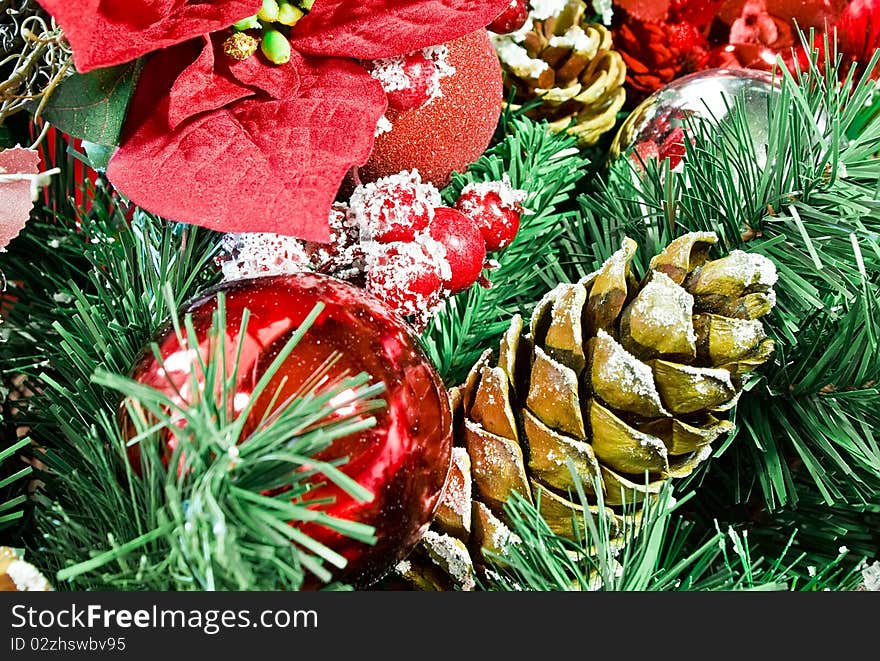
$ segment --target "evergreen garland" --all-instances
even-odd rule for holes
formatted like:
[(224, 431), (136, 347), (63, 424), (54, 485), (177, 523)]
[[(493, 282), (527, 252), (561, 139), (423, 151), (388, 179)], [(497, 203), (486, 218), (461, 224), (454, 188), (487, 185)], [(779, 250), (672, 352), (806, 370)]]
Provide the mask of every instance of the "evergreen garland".
[[(690, 479), (668, 486), (646, 509), (623, 550), (609, 543), (603, 520), (586, 522), (587, 537), (575, 544), (551, 532), (532, 504), (515, 497), (507, 508), (520, 542), (502, 559), (484, 589), (730, 589), (849, 590), (859, 586), (861, 568), (878, 559), (880, 508), (880, 404), (877, 300), (880, 288), (880, 118), (866, 112), (875, 85), (867, 78), (838, 80), (840, 65), (831, 54), (796, 77), (782, 70), (781, 90), (769, 99), (767, 165), (760, 167), (742, 111), (720, 127), (695, 122), (681, 172), (662, 164), (620, 160), (603, 169), (579, 152), (570, 137), (548, 133), (545, 125), (507, 114), (499, 141), (442, 193), (450, 203), (467, 183), (508, 177), (529, 194), (520, 234), (500, 256), (490, 289), (475, 287), (449, 300), (422, 336), (424, 346), (448, 385), (458, 385), (484, 348), (494, 346), (515, 312), (527, 316), (535, 302), (559, 281), (572, 281), (597, 268), (628, 235), (639, 243), (638, 269), (674, 237), (693, 230), (713, 230), (721, 237), (720, 253), (741, 249), (766, 255), (779, 268), (778, 303), (769, 321), (778, 352), (753, 378), (735, 411), (736, 431)], [(218, 235), (203, 229), (170, 223), (132, 207), (95, 174), (85, 204), (78, 204), (72, 156), (63, 155), (45, 205), (0, 260), (7, 283), (0, 348), (0, 367), (7, 390), (0, 460), (0, 532), (55, 578), (60, 589), (297, 589), (309, 573), (327, 579), (326, 564), (340, 563), (333, 552), (298, 536), (284, 522), (306, 515), (289, 492), (279, 499), (261, 495), (335, 438), (353, 431), (352, 421), (317, 424), (329, 415), (332, 392), (311, 393), (282, 413), (276, 427), (260, 429), (246, 440), (219, 403), (205, 400), (180, 413), (200, 432), (178, 450), (192, 470), (168, 470), (151, 451), (170, 430), (169, 401), (127, 379), (131, 365), (159, 328), (171, 320), (185, 334), (188, 322), (176, 318), (177, 306), (217, 281)], [(121, 401), (151, 412), (153, 422), (139, 420), (135, 441), (148, 450), (141, 474), (133, 473), (118, 420)], [(380, 393), (361, 376), (348, 385), (378, 408)], [(372, 530), (328, 519), (328, 524), (369, 543)], [(356, 491), (334, 467), (323, 466), (329, 477)], [(243, 462), (230, 470), (228, 450), (237, 446)], [(226, 320), (219, 314), (212, 331), (221, 335)]]

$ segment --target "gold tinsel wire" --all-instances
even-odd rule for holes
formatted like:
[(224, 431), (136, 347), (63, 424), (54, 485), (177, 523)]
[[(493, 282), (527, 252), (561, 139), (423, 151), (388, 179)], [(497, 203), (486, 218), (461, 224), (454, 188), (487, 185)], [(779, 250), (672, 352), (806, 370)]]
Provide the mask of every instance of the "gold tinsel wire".
[(27, 110), (37, 119), (50, 95), (61, 81), (72, 72), (71, 51), (60, 29), (53, 19), (43, 12), (34, 0), (0, 0), (0, 127), (12, 115)]

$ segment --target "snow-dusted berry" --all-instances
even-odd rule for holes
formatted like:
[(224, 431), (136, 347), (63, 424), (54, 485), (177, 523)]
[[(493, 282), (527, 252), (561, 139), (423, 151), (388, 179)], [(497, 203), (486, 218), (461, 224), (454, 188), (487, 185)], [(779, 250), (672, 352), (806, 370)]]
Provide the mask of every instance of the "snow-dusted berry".
[(486, 29), (497, 34), (508, 34), (516, 31), (522, 28), (525, 24), (528, 18), (530, 11), (530, 4), (528, 0), (511, 0), (508, 6)]
[(364, 256), (360, 241), (360, 232), (355, 222), (349, 217), (347, 204), (336, 202), (332, 206), (329, 218), (330, 239), (329, 243), (304, 242), (304, 248), (313, 263), (315, 270), (345, 279), (357, 274), (363, 270)]
[(398, 241), (412, 241), (418, 232), (425, 229), (433, 216), (434, 208), (442, 203), (439, 191), (431, 183), (423, 183), (417, 170), (405, 171), (357, 187), (350, 197), (348, 218), (359, 230), (361, 239), (387, 243)]
[(475, 222), (484, 239), (487, 251), (501, 250), (512, 242), (518, 231), (523, 210), (522, 203), (526, 197), (526, 193), (518, 189), (514, 189), (506, 174), (503, 180), (470, 184), (464, 188), (454, 207), (463, 213)]
[(382, 84), (387, 96), (389, 107), (399, 111), (404, 111), (423, 106), (439, 94), (439, 73), (433, 61), (424, 55), (421, 50), (407, 55), (373, 61), (370, 65), (370, 74)]
[(397, 111), (405, 111), (423, 107), (442, 95), (440, 83), (442, 79), (455, 73), (455, 69), (448, 64), (448, 50), (442, 46), (427, 48), (404, 55), (370, 61), (366, 65), (371, 75), (380, 82), (387, 96), (389, 107)]
[(443, 293), (442, 273), (444, 264), (422, 244), (414, 242), (394, 242), (389, 244), (366, 244), (367, 259), (366, 286), (367, 291), (384, 302), (402, 316), (413, 317), (425, 321), (441, 300)]
[(327, 243), (305, 241), (295, 237), (270, 233), (230, 233), (223, 236), (221, 242), (221, 251), (216, 260), (227, 280), (264, 275), (279, 275), (307, 271), (313, 271), (347, 279), (359, 275), (363, 270), (364, 256), (359, 240), (357, 227), (348, 219), (346, 204), (336, 203), (331, 208), (328, 219), (331, 238)]
[(216, 260), (221, 268), (225, 280), (229, 281), (265, 275), (281, 275), (313, 270), (311, 261), (300, 240), (294, 237), (269, 233), (228, 233), (221, 238), (221, 251)]
[(450, 271), (443, 284), (453, 293), (465, 290), (478, 281), (486, 260), (486, 248), (484, 239), (475, 222), (459, 211), (448, 207), (439, 207), (434, 210), (434, 216), (428, 228), (428, 233), (431, 238), (442, 244), (445, 249)]
[(358, 239), (358, 230), (354, 223), (347, 218), (347, 205), (340, 203), (335, 203), (331, 209), (329, 217), (330, 240), (326, 243), (303, 241), (303, 248), (315, 271), (328, 274), (333, 274), (351, 269), (358, 260), (360, 250)]

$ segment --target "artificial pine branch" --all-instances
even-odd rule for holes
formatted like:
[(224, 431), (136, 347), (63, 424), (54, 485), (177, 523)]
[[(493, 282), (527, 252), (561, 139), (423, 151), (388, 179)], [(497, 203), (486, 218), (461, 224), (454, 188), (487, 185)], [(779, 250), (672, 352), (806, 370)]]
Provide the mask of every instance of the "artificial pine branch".
[[(722, 530), (716, 523), (701, 537), (698, 527), (681, 516), (678, 510), (698, 494), (690, 492), (676, 500), (671, 483), (665, 484), (655, 498), (647, 502), (637, 514), (634, 507), (624, 507), (624, 539), (610, 541), (611, 520), (602, 506), (592, 514), (580, 478), (570, 466), (583, 509), (581, 526), (573, 519), (573, 529), (586, 531), (581, 539), (574, 540), (554, 533), (540, 515), (539, 506), (515, 493), (505, 506), (515, 541), (507, 547), (505, 554), (489, 554), (494, 565), (482, 587), (491, 590), (514, 591), (526, 590), (673, 591), (746, 590), (795, 590), (852, 589), (858, 584), (860, 577), (857, 569), (842, 563), (847, 551), (840, 552), (801, 575), (797, 568), (805, 562), (790, 536), (787, 540), (776, 536), (775, 555), (761, 556), (746, 531), (740, 534), (732, 528)], [(601, 485), (596, 483), (597, 493), (601, 495)]]
[[(33, 471), (32, 466), (24, 464), (20, 459), (20, 455), (30, 444), (30, 439), (26, 437), (12, 442), (4, 442), (0, 448), (0, 467), (2, 471), (0, 475), (0, 534), (11, 529), (25, 516), (24, 506), (27, 498), (23, 490), (24, 480), (30, 476)], [(0, 545), (11, 545), (5, 540)]]
[(549, 132), (545, 124), (506, 115), (501, 124), (511, 131), (504, 139), (473, 163), (464, 174), (454, 173), (452, 183), (443, 191), (444, 201), (452, 204), (465, 185), (473, 182), (498, 181), (506, 174), (514, 187), (524, 190), (529, 194), (523, 205), (529, 212), (523, 215), (517, 237), (498, 257), (499, 267), (490, 273), (491, 287), (487, 289), (477, 286), (447, 300), (444, 309), (434, 317), (422, 338), (426, 350), (448, 385), (459, 384), (486, 346), (493, 344), (507, 328), (511, 317), (517, 313), (526, 314), (545, 292), (553, 288), (561, 273), (554, 273), (554, 256), (551, 245), (563, 220), (575, 213), (569, 202), (575, 186), (584, 176), (588, 162), (579, 153), (573, 137)]
[[(272, 421), (245, 437), (242, 418), (230, 418), (230, 377), (214, 367), (227, 365), (223, 317), (214, 319), (215, 355), (202, 365), (207, 392), (218, 393), (219, 399), (204, 398), (185, 409), (125, 377), (146, 344), (171, 317), (180, 333), (192, 336), (193, 329), (176, 321), (176, 301), (188, 300), (218, 278), (212, 262), (219, 236), (199, 228), (170, 223), (133, 208), (112, 192), (98, 175), (83, 209), (77, 204), (72, 159), (68, 160), (49, 194), (49, 207), (40, 211), (3, 257), (2, 268), (10, 282), (4, 321), (7, 340), (0, 348), (5, 377), (23, 377), (30, 393), (14, 423), (29, 426), (42, 469), (38, 474), (43, 485), (34, 497), (33, 524), (19, 533), (32, 555), (63, 589), (297, 589), (309, 573), (327, 581), (328, 566), (344, 560), (286, 523), (293, 520), (313, 520), (370, 543), (371, 531), (353, 522), (331, 520), (297, 504), (307, 480), (318, 468), (330, 479), (364, 497), (365, 493), (333, 466), (315, 462), (312, 456), (335, 439), (371, 424), (371, 416), (326, 419), (336, 409), (329, 402), (342, 387), (356, 390), (361, 414), (381, 405), (376, 386), (366, 386), (366, 375), (303, 393), (292, 401), (278, 402)], [(181, 434), (171, 416), (185, 420), (187, 432), (177, 438), (178, 456), (163, 464), (159, 450), (169, 435)], [(120, 425), (121, 401), (135, 431), (124, 433)], [(140, 458), (140, 472), (131, 465), (131, 451)], [(265, 495), (283, 487), (285, 494)]]
[[(54, 570), (61, 586), (77, 589), (228, 590), (299, 589), (308, 571), (326, 582), (331, 576), (325, 565), (344, 566), (345, 559), (288, 524), (292, 521), (313, 521), (370, 544), (373, 539), (369, 526), (335, 519), (300, 504), (309, 479), (319, 472), (362, 500), (370, 495), (331, 465), (312, 458), (337, 438), (361, 431), (375, 422), (368, 414), (384, 405), (376, 397), (382, 384), (369, 385), (366, 373), (332, 382), (278, 404), (251, 433), (242, 432), (249, 409), (232, 415), (236, 381), (235, 366), (227, 373), (228, 357), (238, 352), (225, 338), (245, 336), (246, 318), (241, 329), (227, 329), (221, 293), (207, 344), (212, 352), (199, 365), (207, 396), (181, 405), (160, 392), (110, 372), (98, 371), (91, 380), (124, 395), (125, 418), (134, 427), (126, 433), (113, 411), (103, 411), (76, 446), (70, 437), (44, 449), (50, 478), (67, 468), (63, 481), (39, 496), (37, 526), (42, 538), (34, 550)], [(268, 367), (248, 406), (253, 404), (321, 310), (316, 309)], [(330, 401), (344, 391), (353, 393), (358, 413), (345, 417), (333, 416), (337, 409)], [(181, 324), (175, 319), (173, 296), (166, 296), (180, 342), (196, 338), (189, 317)], [(69, 396), (68, 391), (51, 379), (46, 386), (46, 398)], [(162, 454), (172, 436), (175, 448), (169, 459)], [(200, 392), (195, 382), (191, 392)]]
[[(581, 197), (585, 225), (574, 223), (560, 242), (562, 249), (576, 258), (567, 266), (572, 279), (590, 271), (611, 254), (624, 234), (640, 242), (640, 263), (673, 238), (687, 231), (710, 230), (721, 237), (719, 252), (741, 249), (761, 253), (778, 265), (777, 305), (769, 320), (777, 345), (775, 361), (759, 371), (765, 379), (751, 383), (742, 407), (750, 415), (740, 416), (740, 427), (729, 457), (721, 464), (736, 475), (731, 500), (758, 487), (768, 508), (797, 504), (799, 496), (791, 468), (808, 474), (827, 504), (859, 501), (880, 488), (880, 454), (875, 436), (880, 360), (878, 355), (876, 301), (880, 295), (880, 207), (875, 196), (880, 184), (880, 162), (874, 156), (880, 149), (880, 119), (860, 116), (875, 87), (866, 75), (855, 81), (852, 70), (840, 83), (841, 60), (832, 54), (821, 65), (815, 52), (809, 68), (795, 77), (782, 69), (777, 93), (771, 94), (767, 112), (768, 137), (765, 158), (758, 154), (750, 136), (749, 118), (739, 103), (732, 103), (729, 116), (723, 123), (692, 121), (681, 171), (670, 171), (667, 161), (642, 163), (625, 158), (613, 164), (595, 190)], [(743, 451), (756, 460), (749, 476), (734, 470)], [(863, 126), (854, 138), (845, 138), (857, 118)]]

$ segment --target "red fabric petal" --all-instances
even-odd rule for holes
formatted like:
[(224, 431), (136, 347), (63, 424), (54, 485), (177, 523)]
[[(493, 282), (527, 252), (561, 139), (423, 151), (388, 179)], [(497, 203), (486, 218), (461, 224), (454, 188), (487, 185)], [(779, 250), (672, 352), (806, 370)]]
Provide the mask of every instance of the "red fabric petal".
[(122, 143), (108, 165), (108, 177), (123, 194), (145, 209), (168, 218), (227, 232), (274, 232), (322, 242), (329, 240), (328, 215), (340, 183), (349, 168), (365, 163), (373, 146), (375, 126), (386, 109), (386, 98), (381, 86), (360, 66), (345, 60), (304, 58), (295, 52), (291, 60), (302, 80), (297, 94), (275, 100), (264, 93), (194, 117), (173, 130), (169, 124), (169, 90), (180, 68), (178, 48), (157, 53), (145, 66), (124, 129)]
[(461, 0), (359, 0), (317, 0), (309, 14), (298, 22), (293, 31), (293, 45), (298, 51), (319, 55), (375, 59), (408, 53), (427, 46), (441, 44), (487, 26), (510, 4), (510, 0), (484, 0), (477, 2)]
[(224, 70), (228, 72), (241, 83), (263, 91), (273, 98), (280, 99), (288, 97), (298, 89), (300, 81), (296, 66), (293, 61), (280, 65), (271, 64), (260, 51), (243, 61), (234, 60), (228, 57), (222, 56), (222, 37), (218, 36), (215, 40), (215, 53)]
[[(191, 65), (184, 69), (175, 81), (170, 92), (169, 125), (173, 130), (186, 120), (204, 112), (216, 110), (240, 99), (253, 96), (262, 90), (274, 99), (286, 98), (296, 93), (299, 85), (299, 77), (292, 63), (279, 66), (270, 63), (260, 54), (256, 54), (243, 61), (232, 60), (223, 53), (224, 34), (216, 34), (209, 37), (191, 41), (177, 49), (179, 61), (192, 61)], [(186, 48), (191, 49), (191, 54), (187, 53)], [(199, 53), (199, 40), (202, 45)]]
[[(179, 61), (192, 61), (192, 64), (185, 68), (177, 78), (170, 91), (168, 118), (170, 127), (175, 128), (188, 119), (203, 112), (215, 110), (235, 101), (256, 94), (253, 89), (215, 71), (215, 48), (210, 38), (205, 38), (188, 42), (177, 49)], [(203, 42), (199, 53), (199, 41)]]
[(24, 228), (33, 205), (31, 180), (19, 178), (15, 175), (37, 175), (40, 159), (37, 151), (19, 147), (0, 150), (0, 250), (4, 249), (20, 232)]
[(128, 62), (150, 52), (186, 41), (194, 37), (226, 28), (241, 19), (256, 13), (261, 6), (261, 0), (217, 0), (213, 2), (178, 0), (65, 0), (37, 0), (60, 24), (73, 50), (74, 62), (79, 72)]

